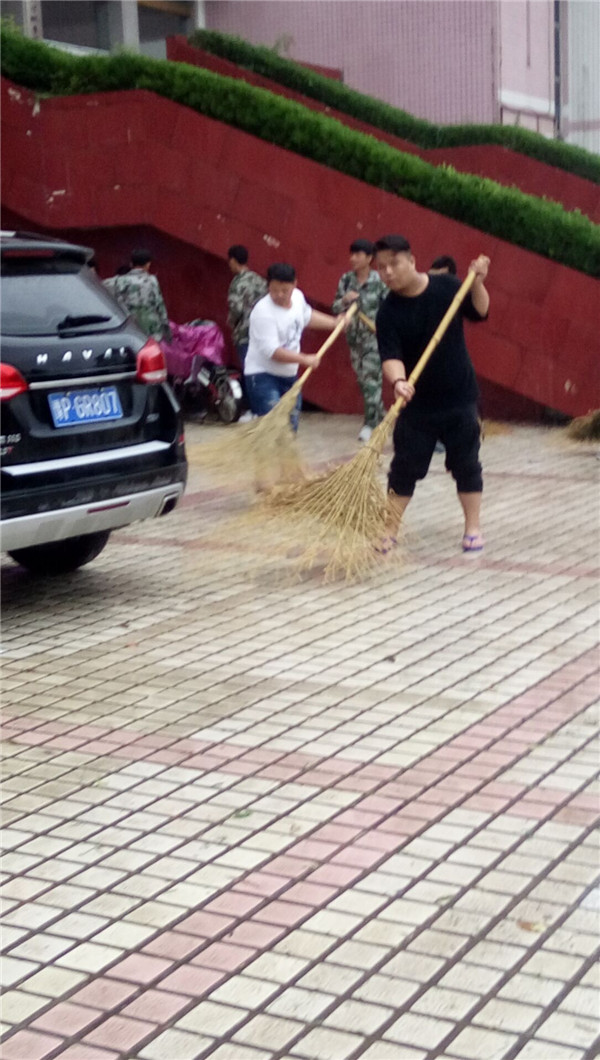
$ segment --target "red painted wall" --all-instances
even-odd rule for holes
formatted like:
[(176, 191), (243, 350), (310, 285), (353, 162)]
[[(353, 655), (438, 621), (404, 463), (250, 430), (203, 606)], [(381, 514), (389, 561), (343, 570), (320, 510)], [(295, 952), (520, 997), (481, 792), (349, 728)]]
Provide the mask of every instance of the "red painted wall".
[(412, 153), (435, 165), (448, 164), (460, 171), (490, 178), (508, 186), (515, 186), (529, 194), (546, 197), (562, 204), (569, 210), (578, 209), (600, 224), (600, 186), (557, 168), (497, 145), (482, 145), (424, 150), (412, 143), (336, 110), (222, 58), (188, 44), (186, 38), (178, 36), (167, 39), (167, 55), (169, 59), (203, 67), (223, 75), (235, 78), (301, 103), (309, 108), (335, 118), (347, 126), (366, 133), (404, 152)]
[[(493, 259), (490, 279), (493, 307), (488, 324), (469, 330), (468, 341), (480, 377), (530, 400), (576, 416), (600, 404), (599, 366), (600, 304), (597, 281), (257, 139), (145, 91), (120, 92), (37, 101), (32, 93), (2, 82), (3, 183), (4, 208), (24, 219), (30, 228), (40, 226), (60, 234), (75, 232), (98, 249), (101, 269), (109, 274), (130, 250), (129, 229), (156, 243), (157, 266), (172, 318), (183, 321), (200, 314), (222, 322), (229, 275), (224, 260), (228, 245), (238, 241), (250, 247), (253, 266), (262, 273), (272, 261), (290, 260), (297, 268), (300, 285), (315, 306), (328, 305), (347, 261), (347, 246), (359, 234), (399, 230), (410, 236), (418, 262), (425, 267), (437, 253), (453, 252), (463, 274), (473, 256), (483, 251)], [(331, 411), (358, 411), (358, 400), (344, 342), (340, 340), (304, 389), (307, 399)]]

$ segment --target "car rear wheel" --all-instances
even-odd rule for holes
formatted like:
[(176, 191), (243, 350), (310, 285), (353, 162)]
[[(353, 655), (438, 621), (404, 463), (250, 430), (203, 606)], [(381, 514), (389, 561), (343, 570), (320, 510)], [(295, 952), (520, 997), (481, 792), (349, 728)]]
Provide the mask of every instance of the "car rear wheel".
[(66, 573), (75, 570), (96, 558), (104, 548), (110, 536), (110, 531), (103, 531), (68, 539), (15, 550), (8, 553), (12, 559), (35, 574), (50, 575)]

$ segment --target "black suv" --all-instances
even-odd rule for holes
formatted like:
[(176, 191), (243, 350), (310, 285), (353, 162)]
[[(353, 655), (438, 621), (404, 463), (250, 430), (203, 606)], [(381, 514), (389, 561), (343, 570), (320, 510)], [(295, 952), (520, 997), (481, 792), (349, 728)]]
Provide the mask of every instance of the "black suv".
[(113, 529), (172, 511), (184, 492), (187, 470), (182, 423), (178, 405), (167, 383), (163, 351), (153, 339), (149, 340), (98, 280), (88, 264), (94, 253), (88, 248), (45, 237), (3, 232), (0, 236), (1, 270), (1, 303), (0, 428), (2, 549), (31, 571), (57, 573), (75, 569), (99, 555)]

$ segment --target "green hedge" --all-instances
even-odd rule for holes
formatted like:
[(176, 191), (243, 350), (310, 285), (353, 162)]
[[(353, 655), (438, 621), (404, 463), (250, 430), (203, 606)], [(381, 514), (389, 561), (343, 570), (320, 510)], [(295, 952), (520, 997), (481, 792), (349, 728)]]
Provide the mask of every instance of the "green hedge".
[(487, 179), (459, 173), (446, 166), (435, 167), (412, 155), (406, 154), (287, 99), (197, 67), (129, 54), (79, 57), (22, 37), (12, 29), (2, 28), (2, 72), (12, 80), (41, 94), (64, 95), (130, 89), (145, 89), (315, 161), (410, 200), (466, 224), (591, 275), (600, 275), (600, 227), (578, 211), (567, 212), (558, 204), (530, 196)]
[(581, 148), (545, 138), (539, 134), (514, 126), (464, 124), (448, 126), (440, 126), (415, 117), (384, 102), (363, 94), (343, 84), (278, 55), (268, 47), (253, 45), (242, 39), (209, 30), (198, 30), (188, 38), (190, 43), (338, 110), (425, 148), (434, 148), (486, 144), (497, 144), (600, 184), (600, 157)]

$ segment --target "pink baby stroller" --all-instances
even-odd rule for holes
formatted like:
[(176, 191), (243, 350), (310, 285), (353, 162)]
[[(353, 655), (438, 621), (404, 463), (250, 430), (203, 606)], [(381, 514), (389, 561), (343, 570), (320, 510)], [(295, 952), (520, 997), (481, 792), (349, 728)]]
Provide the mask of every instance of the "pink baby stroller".
[(170, 342), (163, 339), (160, 344), (166, 359), (169, 381), (183, 409), (203, 414), (203, 418), (213, 410), (223, 422), (230, 423), (237, 421), (242, 410), (243, 397), (239, 371), (225, 365), (225, 341), (222, 331), (214, 321), (197, 319), (182, 326), (169, 321), (172, 338)]

